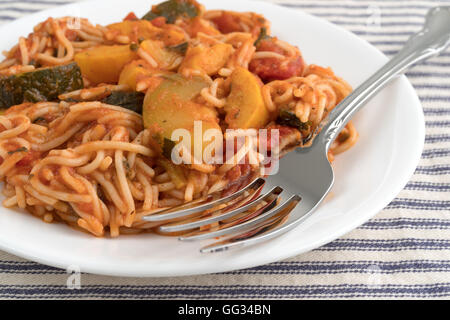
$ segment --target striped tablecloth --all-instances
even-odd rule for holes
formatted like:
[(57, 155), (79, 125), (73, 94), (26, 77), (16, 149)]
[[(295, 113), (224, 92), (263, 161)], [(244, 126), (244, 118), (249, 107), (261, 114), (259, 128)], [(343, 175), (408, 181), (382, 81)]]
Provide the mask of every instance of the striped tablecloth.
[[(120, 278), (82, 274), (80, 290), (67, 289), (66, 283), (68, 276), (65, 271), (41, 265), (0, 251), (0, 298), (32, 298), (97, 299), (120, 298), (148, 299), (205, 298), (278, 298), (292, 299), (309, 298), (450, 298), (450, 51), (433, 59), (407, 74), (419, 95), (425, 111), (427, 131), (425, 148), (420, 162), (414, 175), (403, 191), (377, 216), (362, 226), (339, 239), (313, 251), (288, 260), (246, 270), (212, 275), (172, 278)], [(444, 2), (440, 1), (406, 1), (276, 0), (279, 4), (297, 10), (302, 10), (340, 25), (366, 39), (390, 57), (398, 50), (410, 34), (420, 29), (424, 15), (429, 8)], [(0, 23), (5, 23), (33, 12), (70, 2), (63, 0), (0, 0)], [(381, 28), (368, 22), (369, 17), (380, 19)]]

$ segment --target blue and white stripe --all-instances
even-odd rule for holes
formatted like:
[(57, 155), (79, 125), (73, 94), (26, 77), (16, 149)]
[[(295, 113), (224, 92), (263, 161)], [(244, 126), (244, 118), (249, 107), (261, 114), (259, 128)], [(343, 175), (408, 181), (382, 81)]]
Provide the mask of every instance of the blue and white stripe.
[[(141, 299), (156, 298), (160, 299), (203, 298), (222, 299), (283, 298), (288, 299), (311, 298), (390, 298), (394, 299), (421, 298), (450, 298), (450, 51), (415, 68), (407, 75), (418, 93), (423, 104), (427, 129), (425, 145), (421, 160), (412, 179), (398, 196), (381, 212), (373, 219), (341, 238), (313, 251), (288, 260), (250, 269), (211, 275), (176, 278), (150, 278), (146, 279), (120, 278), (82, 274), (80, 291), (66, 288), (67, 275), (65, 271), (28, 261), (0, 252), (0, 298), (79, 299), (109, 299), (126, 298)], [(442, 3), (450, 5), (450, 1), (380, 0), (342, 1), (330, 0), (269, 0), (296, 10), (303, 10), (342, 26), (370, 42), (389, 56), (395, 54), (410, 35), (421, 27), (424, 15), (429, 8)], [(64, 0), (0, 0), (0, 23), (5, 23), (36, 11), (72, 2)], [(381, 12), (381, 28), (365, 24), (373, 9)]]

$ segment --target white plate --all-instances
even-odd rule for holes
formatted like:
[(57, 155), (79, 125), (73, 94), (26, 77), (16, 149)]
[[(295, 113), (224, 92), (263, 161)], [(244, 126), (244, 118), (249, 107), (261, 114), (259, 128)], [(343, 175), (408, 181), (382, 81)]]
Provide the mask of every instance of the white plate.
[[(423, 148), (424, 136), (424, 121), (422, 109), (416, 93), (406, 78), (400, 77), (383, 91), (355, 117), (355, 124), (361, 137), (355, 147), (337, 158), (334, 164), (336, 180), (332, 195), (305, 224), (281, 237), (257, 246), (210, 255), (199, 254), (200, 243), (179, 243), (176, 239), (153, 235), (122, 236), (117, 239), (96, 238), (74, 230), (62, 224), (47, 224), (23, 212), (0, 208), (0, 248), (13, 254), (56, 267), (66, 268), (72, 265), (78, 266), (82, 272), (122, 276), (177, 276), (221, 272), (261, 265), (283, 259), (314, 249), (335, 239), (363, 223), (385, 207), (401, 190), (413, 173)], [(203, 1), (208, 9), (219, 8), (240, 11), (254, 11), (264, 14), (272, 23), (273, 34), (298, 46), (303, 53), (307, 62), (332, 67), (334, 71), (355, 86), (362, 82), (387, 60), (383, 54), (365, 41), (346, 31), (323, 20), (304, 13), (269, 4), (252, 1), (214, 1)], [(41, 12), (13, 22), (0, 28), (1, 50), (7, 49), (14, 45), (20, 36), (29, 34), (37, 23), (51, 16), (55, 17), (78, 14), (89, 19), (94, 23), (104, 24), (118, 21), (134, 10), (139, 17), (149, 10), (149, 1), (133, 0), (101, 0), (84, 2)]]

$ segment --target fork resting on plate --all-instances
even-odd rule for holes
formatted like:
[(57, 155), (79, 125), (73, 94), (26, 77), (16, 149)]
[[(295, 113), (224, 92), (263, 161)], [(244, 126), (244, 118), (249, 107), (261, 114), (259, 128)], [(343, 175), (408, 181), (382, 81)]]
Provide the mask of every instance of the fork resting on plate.
[[(450, 5), (432, 8), (428, 13), (422, 30), (410, 37), (403, 49), (372, 76), (357, 88), (329, 113), (320, 126), (317, 134), (309, 147), (298, 148), (284, 157), (279, 164), (280, 170), (278, 174), (286, 178), (304, 182), (302, 191), (289, 186), (288, 180), (285, 187), (275, 186), (263, 194), (259, 195), (265, 183), (264, 179), (258, 178), (239, 191), (221, 198), (221, 192), (213, 193), (203, 198), (144, 217), (143, 220), (162, 223), (157, 230), (162, 233), (181, 234), (180, 240), (185, 241), (201, 240), (222, 237), (219, 241), (208, 245), (200, 249), (202, 253), (223, 251), (235, 247), (241, 247), (259, 243), (281, 235), (296, 227), (308, 218), (321, 203), (332, 187), (334, 180), (334, 173), (326, 155), (331, 144), (353, 115), (383, 88), (387, 83), (413, 65), (441, 53), (450, 43)], [(206, 211), (208, 215), (198, 215)], [(268, 180), (275, 179), (271, 175)], [(280, 201), (282, 196), (286, 201)]]

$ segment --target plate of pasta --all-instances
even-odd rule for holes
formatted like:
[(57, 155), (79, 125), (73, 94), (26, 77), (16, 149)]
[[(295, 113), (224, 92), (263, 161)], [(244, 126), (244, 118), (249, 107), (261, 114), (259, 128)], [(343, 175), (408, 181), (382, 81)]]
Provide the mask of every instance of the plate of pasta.
[[(174, 235), (157, 232), (161, 222), (148, 222), (143, 217), (217, 193), (227, 195), (243, 188), (256, 177), (273, 174), (270, 160), (277, 156), (295, 156), (295, 148), (308, 147), (326, 115), (359, 84), (387, 60), (381, 52), (353, 34), (316, 17), (271, 4), (253, 1), (219, 1), (169, 0), (164, 2), (132, 0), (128, 1), (95, 0), (60, 7), (28, 16), (0, 28), (1, 47), (4, 57), (0, 62), (0, 178), (2, 182), (2, 205), (0, 209), (0, 249), (49, 265), (99, 274), (122, 276), (177, 276), (229, 271), (269, 263), (311, 250), (331, 241), (363, 223), (386, 206), (404, 186), (414, 171), (423, 148), (424, 130), (423, 112), (418, 98), (405, 76), (390, 85), (348, 124), (331, 147), (328, 156), (336, 173), (336, 181), (331, 194), (312, 217), (294, 230), (276, 239), (247, 248), (214, 254), (199, 254), (199, 243), (179, 243)], [(284, 184), (283, 177), (274, 176), (273, 183)], [(201, 230), (219, 228), (219, 223), (212, 223)], [(253, 217), (261, 211), (259, 207), (246, 213)], [(213, 215), (211, 209), (192, 219)], [(250, 131), (253, 138), (237, 139)], [(248, 148), (253, 140), (256, 148)]]

